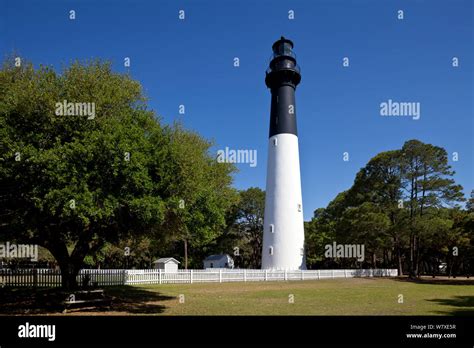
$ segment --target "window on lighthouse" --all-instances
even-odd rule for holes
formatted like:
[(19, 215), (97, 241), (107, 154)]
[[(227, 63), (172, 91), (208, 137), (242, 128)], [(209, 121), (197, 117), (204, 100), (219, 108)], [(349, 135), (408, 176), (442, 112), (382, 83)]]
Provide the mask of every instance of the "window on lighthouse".
[(275, 138), (273, 140), (273, 145), (276, 146), (277, 146), (278, 142), (278, 140), (279, 139)]
[(270, 224), (269, 227), (271, 233), (274, 233), (274, 225), (272, 224)]
[(300, 204), (298, 204), (298, 212), (301, 212), (302, 210), (302, 205)]
[(271, 245), (269, 248), (269, 255), (273, 255), (273, 248)]

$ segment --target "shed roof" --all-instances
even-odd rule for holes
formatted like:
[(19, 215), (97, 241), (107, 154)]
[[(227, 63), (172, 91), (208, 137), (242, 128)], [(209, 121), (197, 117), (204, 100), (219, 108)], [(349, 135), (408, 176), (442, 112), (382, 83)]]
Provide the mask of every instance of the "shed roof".
[(215, 255), (211, 255), (205, 258), (204, 261), (213, 261), (222, 259), (224, 257), (229, 258), (227, 257), (231, 257), (227, 254), (217, 254)]
[(177, 264), (181, 263), (177, 260), (171, 257), (167, 258), (161, 258), (157, 260), (156, 260), (152, 263), (167, 263), (171, 261), (177, 263)]

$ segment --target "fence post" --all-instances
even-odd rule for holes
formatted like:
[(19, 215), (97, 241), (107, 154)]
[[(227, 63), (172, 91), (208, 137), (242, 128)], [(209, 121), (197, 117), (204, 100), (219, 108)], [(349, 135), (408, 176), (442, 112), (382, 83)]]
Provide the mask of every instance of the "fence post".
[(190, 270), (190, 282), (192, 285), (193, 281), (193, 270)]
[(332, 271), (332, 277), (334, 280), (334, 268)]
[(264, 280), (267, 281), (267, 270), (265, 270), (264, 275), (265, 273)]
[(35, 291), (38, 285), (38, 271), (35, 267), (35, 269), (33, 269), (33, 286), (35, 289)]
[(219, 282), (222, 283), (222, 269), (220, 269), (219, 272)]
[(246, 273), (246, 269), (244, 269), (244, 282), (248, 281), (247, 280)]
[(320, 270), (318, 268), (318, 281), (320, 278)]
[(345, 278), (347, 278), (347, 271), (345, 268), (344, 271)]
[(162, 271), (163, 270), (159, 269), (159, 284), (162, 284)]
[(287, 276), (287, 271), (285, 268), (284, 275), (284, 280), (286, 281), (288, 279)]
[(126, 269), (123, 269), (122, 275), (122, 279), (123, 285), (127, 285), (127, 284), (128, 278), (127, 280), (128, 273)]
[(304, 272), (305, 271), (301, 270), (301, 280), (304, 280)]

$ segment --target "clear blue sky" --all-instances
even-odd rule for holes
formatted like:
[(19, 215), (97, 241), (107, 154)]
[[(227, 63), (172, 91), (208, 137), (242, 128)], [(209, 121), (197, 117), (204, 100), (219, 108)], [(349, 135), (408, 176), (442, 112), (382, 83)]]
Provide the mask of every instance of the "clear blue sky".
[[(414, 138), (446, 148), (448, 153), (459, 152), (459, 162), (450, 161), (456, 173), (455, 178), (467, 194), (473, 187), (473, 46), (473, 4), (472, 0), (380, 1), (242, 1), (199, 1), (99, 1), (85, 0), (51, 1), (0, 0), (0, 53), (4, 55), (16, 51), (36, 64), (52, 65), (57, 68), (71, 60), (98, 57), (112, 60), (115, 71), (124, 72), (123, 57), (131, 57), (131, 74), (143, 85), (151, 107), (168, 123), (179, 118), (185, 126), (216, 142), (214, 151), (227, 146), (234, 149), (257, 149), (258, 165), (253, 169), (247, 164), (238, 165), (240, 171), (235, 177), (235, 186), (241, 190), (254, 185), (265, 189), (265, 181), (270, 94), (263, 83), (272, 43), (282, 35), (292, 39), (302, 72), (302, 81), (296, 93), (305, 220), (310, 219), (315, 208), (323, 207), (341, 191), (350, 187), (358, 170), (377, 152), (400, 148), (406, 140)], [(416, 121), (406, 117), (380, 117), (379, 104), (389, 100), (421, 103), (421, 118)], [(342, 68), (342, 57), (350, 57), (350, 68)], [(451, 62), (453, 56), (459, 57), (460, 67), (452, 68)], [(178, 115), (178, 104), (185, 104), (186, 115)], [(179, 9), (185, 9), (186, 20), (178, 20)], [(404, 10), (405, 20), (397, 20), (398, 9)], [(233, 68), (233, 57), (240, 58), (240, 68)], [(76, 11), (76, 19), (72, 22), (68, 16), (71, 9)], [(288, 20), (288, 10), (295, 10), (295, 20)], [(344, 151), (349, 152), (350, 160), (343, 162)]]

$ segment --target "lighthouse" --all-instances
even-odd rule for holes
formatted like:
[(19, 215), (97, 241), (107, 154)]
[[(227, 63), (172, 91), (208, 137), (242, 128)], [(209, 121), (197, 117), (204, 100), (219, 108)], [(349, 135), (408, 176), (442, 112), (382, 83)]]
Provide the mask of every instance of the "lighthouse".
[(272, 45), (273, 52), (265, 80), (266, 86), (271, 90), (271, 106), (269, 131), (264, 226), (262, 253), (262, 269), (283, 270), (292, 270), (305, 269), (304, 228), (299, 156), (296, 115), (295, 92), (297, 86), (301, 80), (300, 68), (297, 64), (292, 41), (282, 37)]

